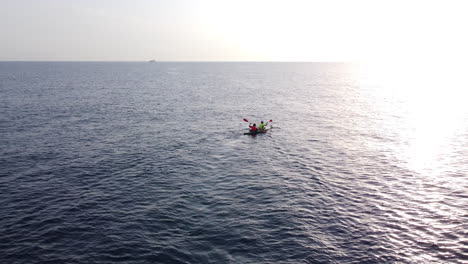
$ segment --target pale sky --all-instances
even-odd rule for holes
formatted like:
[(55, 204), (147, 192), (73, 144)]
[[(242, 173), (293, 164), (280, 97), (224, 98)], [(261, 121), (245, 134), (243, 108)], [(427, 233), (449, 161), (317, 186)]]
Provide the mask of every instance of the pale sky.
[(403, 60), (448, 61), (468, 59), (467, 48), (468, 9), (463, 1), (375, 0), (276, 0), (64, 0), (0, 0), (0, 60), (55, 61), (146, 61), (152, 59), (163, 61), (354, 61)]

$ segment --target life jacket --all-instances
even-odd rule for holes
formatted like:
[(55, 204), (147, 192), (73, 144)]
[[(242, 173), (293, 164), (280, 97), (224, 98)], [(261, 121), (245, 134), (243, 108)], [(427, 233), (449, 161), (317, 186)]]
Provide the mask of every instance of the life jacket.
[(257, 127), (253, 126), (251, 127), (250, 128), (250, 129), (252, 132), (256, 132), (257, 131)]
[(260, 126), (258, 127), (260, 130), (264, 130), (265, 128), (265, 124), (262, 123), (258, 125)]

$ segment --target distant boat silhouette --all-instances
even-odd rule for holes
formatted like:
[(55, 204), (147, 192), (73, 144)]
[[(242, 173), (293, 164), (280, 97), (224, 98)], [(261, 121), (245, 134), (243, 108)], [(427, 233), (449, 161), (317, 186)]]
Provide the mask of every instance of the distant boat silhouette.
[(156, 60), (151, 60), (148, 62), (156, 62)]

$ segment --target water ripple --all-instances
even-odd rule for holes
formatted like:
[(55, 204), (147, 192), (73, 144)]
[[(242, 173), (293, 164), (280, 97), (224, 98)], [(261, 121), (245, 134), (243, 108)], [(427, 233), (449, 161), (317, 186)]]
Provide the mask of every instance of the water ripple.
[[(468, 142), (463, 128), (442, 148), (445, 152), (437, 166), (419, 169), (410, 163), (408, 147), (412, 139), (400, 104), (373, 93), (373, 87), (355, 86), (352, 73), (345, 64), (169, 63), (146, 64), (131, 63), (0, 63), (0, 122), (0, 198), (2, 214), (0, 220), (0, 260), (4, 263), (379, 263), (464, 263), (468, 261), (466, 225), (468, 200), (466, 159)], [(244, 116), (254, 120), (273, 119), (274, 128), (265, 135), (245, 136)]]

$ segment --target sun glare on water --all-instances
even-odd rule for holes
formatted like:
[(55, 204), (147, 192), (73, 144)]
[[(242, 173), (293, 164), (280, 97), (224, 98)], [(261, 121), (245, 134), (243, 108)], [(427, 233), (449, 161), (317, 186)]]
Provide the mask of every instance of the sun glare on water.
[(385, 98), (385, 102), (373, 102), (377, 108), (387, 106), (379, 111), (386, 111), (388, 115), (393, 115), (397, 112), (400, 117), (398, 123), (394, 124), (399, 130), (399, 148), (402, 152), (397, 154), (409, 169), (418, 173), (428, 174), (436, 176), (451, 163), (450, 159), (456, 156), (457, 138), (461, 138), (468, 125), (468, 108), (464, 100), (468, 97), (467, 84), (459, 70), (461, 65), (448, 64), (442, 65), (422, 63), (401, 63), (375, 64), (362, 64), (359, 68), (359, 75), (363, 86), (371, 86), (378, 98)]

